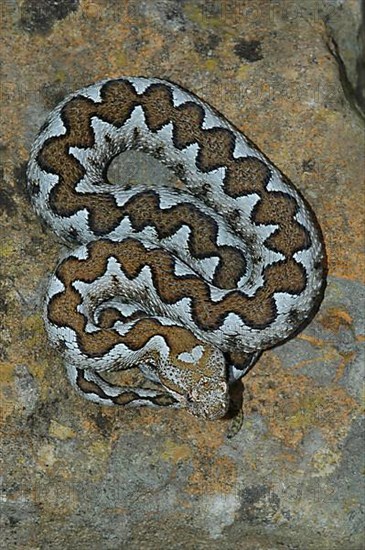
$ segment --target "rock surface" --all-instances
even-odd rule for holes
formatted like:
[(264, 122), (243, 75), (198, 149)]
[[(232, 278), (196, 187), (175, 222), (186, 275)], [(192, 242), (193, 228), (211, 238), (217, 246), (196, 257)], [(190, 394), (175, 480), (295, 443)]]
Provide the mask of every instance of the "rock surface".
[[(358, 46), (354, 30), (360, 27), (360, 2), (304, 2), (294, 1), (200, 2), (171, 0), (118, 2), (114, 0), (9, 1), (0, 6), (4, 41), (3, 55), (2, 112), (5, 125), (1, 144), (2, 178), (0, 186), (1, 238), (0, 248), (2, 329), (0, 333), (2, 450), (4, 457), (1, 548), (8, 549), (71, 549), (164, 548), (273, 550), (277, 548), (300, 549), (359, 550), (363, 548), (364, 445), (362, 420), (364, 347), (364, 202), (363, 197), (364, 131), (361, 111), (343, 88), (343, 65), (355, 83), (353, 59), (341, 58), (341, 44)], [(200, 422), (186, 412), (110, 409), (84, 402), (70, 389), (59, 357), (48, 345), (43, 327), (40, 307), (47, 277), (59, 257), (61, 246), (33, 213), (25, 192), (25, 168), (31, 144), (48, 111), (69, 92), (99, 79), (124, 75), (160, 76), (177, 81), (207, 100), (245, 132), (295, 183), (315, 208), (326, 240), (330, 277), (325, 299), (317, 316), (303, 334), (266, 354), (244, 380), (244, 427), (234, 439), (226, 439), (227, 422)], [(126, 163), (125, 178), (169, 177), (146, 159), (139, 159), (137, 172), (133, 158)], [(336, 24), (344, 9), (352, 18), (346, 37), (335, 37), (340, 49), (333, 49)]]

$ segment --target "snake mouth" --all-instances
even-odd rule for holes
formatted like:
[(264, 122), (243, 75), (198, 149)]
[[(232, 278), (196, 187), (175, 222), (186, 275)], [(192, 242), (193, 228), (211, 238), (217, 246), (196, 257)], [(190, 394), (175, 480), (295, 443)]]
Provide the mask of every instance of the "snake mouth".
[(223, 418), (227, 414), (229, 402), (221, 400), (221, 402), (217, 402), (211, 405), (204, 403), (194, 403), (189, 406), (188, 407), (191, 413), (195, 416), (206, 420), (210, 420), (214, 421)]

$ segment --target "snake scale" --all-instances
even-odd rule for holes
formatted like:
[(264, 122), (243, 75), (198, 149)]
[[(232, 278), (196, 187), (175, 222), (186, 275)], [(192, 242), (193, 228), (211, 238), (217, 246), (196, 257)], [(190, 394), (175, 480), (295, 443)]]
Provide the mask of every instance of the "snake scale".
[[(101, 81), (69, 95), (50, 115), (34, 142), (27, 170), (28, 188), (36, 211), (58, 236), (78, 245), (63, 257), (49, 283), (45, 303), (45, 324), (50, 340), (62, 353), (70, 381), (79, 394), (97, 403), (124, 406), (184, 407), (199, 417), (213, 419), (222, 418), (228, 411), (230, 385), (249, 370), (263, 351), (293, 336), (307, 324), (319, 306), (325, 285), (325, 255), (321, 233), (312, 210), (291, 183), (258, 149), (249, 139), (209, 105), (177, 84), (156, 78), (125, 77)], [(182, 186), (110, 183), (107, 171), (113, 159), (126, 150), (142, 151), (153, 156), (175, 173)], [(104, 371), (123, 370), (138, 366), (145, 377), (157, 384), (155, 389), (114, 385), (101, 376)]]

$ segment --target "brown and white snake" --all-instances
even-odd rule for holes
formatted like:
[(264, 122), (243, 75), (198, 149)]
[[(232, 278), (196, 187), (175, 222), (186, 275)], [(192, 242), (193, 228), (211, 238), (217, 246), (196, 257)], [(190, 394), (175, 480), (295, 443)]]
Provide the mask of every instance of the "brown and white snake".
[[(322, 299), (325, 282), (325, 254), (320, 232), (312, 210), (287, 178), (238, 130), (220, 114), (194, 95), (176, 84), (155, 78), (124, 78), (102, 81), (71, 94), (52, 112), (35, 141), (28, 166), (28, 186), (37, 212), (61, 238), (79, 243), (78, 247), (64, 257), (50, 281), (46, 297), (45, 322), (49, 337), (62, 353), (72, 385), (87, 399), (103, 404), (185, 407), (197, 416), (214, 419), (224, 416), (229, 408), (229, 385), (244, 375), (257, 359), (261, 352), (293, 336), (308, 323)], [(107, 170), (112, 160), (125, 150), (138, 150), (152, 155), (173, 171), (183, 184), (181, 189), (171, 187), (116, 184), (108, 182)], [(107, 382), (100, 372), (138, 367), (146, 377), (160, 385), (154, 390), (141, 387), (120, 387)]]

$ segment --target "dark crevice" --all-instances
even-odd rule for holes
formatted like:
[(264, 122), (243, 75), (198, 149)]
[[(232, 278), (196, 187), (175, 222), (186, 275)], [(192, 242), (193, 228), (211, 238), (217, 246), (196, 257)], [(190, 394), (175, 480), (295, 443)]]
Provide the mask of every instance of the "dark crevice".
[(344, 94), (352, 110), (363, 120), (365, 120), (365, 99), (363, 86), (361, 86), (361, 82), (365, 79), (365, 46), (363, 42), (363, 51), (359, 53), (357, 68), (358, 78), (356, 88), (349, 79), (344, 59), (343, 61), (338, 44), (332, 35), (329, 34), (326, 45), (331, 55), (335, 60), (338, 67), (340, 80)]

